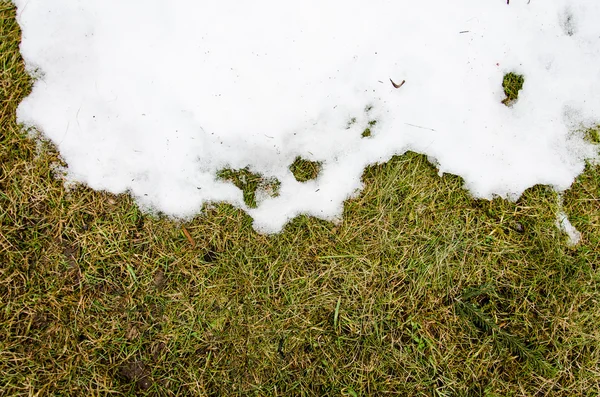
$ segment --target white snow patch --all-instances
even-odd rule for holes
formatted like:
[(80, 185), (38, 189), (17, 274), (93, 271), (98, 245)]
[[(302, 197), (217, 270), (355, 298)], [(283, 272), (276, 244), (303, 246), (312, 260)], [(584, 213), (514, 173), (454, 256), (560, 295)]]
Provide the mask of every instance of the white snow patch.
[(566, 234), (568, 238), (567, 245), (572, 247), (577, 245), (581, 239), (581, 234), (570, 222), (566, 213), (560, 210), (557, 214), (557, 226), (560, 230)]
[[(563, 191), (584, 168), (585, 159), (598, 155), (595, 148), (573, 132), (600, 120), (600, 3), (596, 0), (512, 0), (451, 0), (344, 0), (288, 2), (277, 0), (236, 1), (160, 0), (14, 0), (23, 32), (21, 50), (29, 71), (39, 76), (31, 93), (18, 108), (18, 120), (41, 131), (56, 144), (68, 166), (68, 179), (115, 193), (129, 191), (143, 208), (155, 209), (176, 217), (191, 217), (210, 201), (226, 201), (246, 210), (255, 219), (254, 227), (263, 232), (277, 232), (298, 213), (332, 220), (341, 216), (343, 201), (363, 186), (360, 180), (364, 167), (412, 149), (436, 159), (441, 173), (459, 174), (474, 197), (491, 198), (494, 194), (514, 198), (535, 184), (549, 184)], [(239, 188), (215, 178), (218, 170), (228, 167), (238, 169), (245, 167), (281, 182), (279, 197), (263, 197), (257, 209), (246, 208)], [(310, 183), (296, 182), (288, 167), (297, 156), (324, 163), (319, 177)], [(525, 85), (513, 107), (503, 106), (502, 76), (511, 71), (524, 75)], [(360, 136), (370, 120), (378, 120), (369, 139)], [(406, 84), (395, 90), (389, 79)], [(357, 122), (347, 128), (351, 117)]]

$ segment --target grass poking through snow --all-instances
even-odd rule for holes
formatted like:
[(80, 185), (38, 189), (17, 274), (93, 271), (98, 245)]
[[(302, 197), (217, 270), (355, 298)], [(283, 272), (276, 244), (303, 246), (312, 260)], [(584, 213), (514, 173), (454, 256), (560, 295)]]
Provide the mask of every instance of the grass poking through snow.
[(520, 75), (510, 72), (505, 75), (503, 79), (502, 85), (506, 98), (501, 102), (507, 106), (510, 106), (515, 103), (518, 98), (519, 92), (523, 87), (524, 81), (524, 76)]
[(306, 160), (300, 157), (297, 157), (290, 167), (290, 170), (294, 176), (297, 181), (301, 182), (305, 182), (317, 178), (323, 164), (319, 162)]
[(595, 127), (597, 128), (588, 129), (585, 133), (585, 139), (589, 142), (597, 145), (600, 144), (600, 126)]
[(53, 165), (61, 160), (51, 144), (41, 148), (24, 136), (15, 122), (15, 108), (31, 88), (18, 53), (19, 32), (12, 5), (0, 4), (0, 127), (0, 390), (2, 395), (174, 395), (279, 396), (301, 395), (500, 396), (600, 396), (600, 201), (600, 168), (591, 164), (563, 197), (563, 209), (584, 238), (578, 246), (569, 248), (555, 224), (558, 201), (555, 193), (543, 185), (529, 189), (518, 202), (473, 200), (462, 187), (462, 179), (449, 175), (440, 178), (424, 156), (410, 153), (364, 170), (365, 191), (345, 204), (343, 222), (336, 225), (305, 216), (296, 217), (279, 236), (256, 235), (246, 214), (225, 204), (216, 205), (185, 225), (187, 237), (179, 223), (141, 213), (129, 196), (95, 192), (83, 186), (68, 192), (53, 175)]
[(265, 178), (259, 174), (251, 172), (248, 168), (247, 168), (237, 170), (225, 169), (218, 172), (217, 177), (224, 180), (231, 182), (242, 191), (245, 204), (251, 208), (256, 208), (258, 203), (257, 195), (262, 194), (266, 196), (277, 196), (278, 194), (280, 182), (278, 180), (271, 178)]
[(367, 138), (371, 136), (372, 134), (372, 130), (371, 130), (377, 123), (377, 121), (375, 120), (371, 120), (370, 122), (369, 120), (368, 127), (362, 132), (361, 136), (364, 138)]

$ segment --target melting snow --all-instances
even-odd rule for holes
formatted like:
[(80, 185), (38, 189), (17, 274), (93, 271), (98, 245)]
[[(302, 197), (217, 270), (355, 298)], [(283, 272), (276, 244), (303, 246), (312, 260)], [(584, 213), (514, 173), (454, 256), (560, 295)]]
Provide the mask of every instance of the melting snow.
[[(116, 193), (129, 191), (142, 207), (180, 217), (194, 216), (206, 202), (225, 201), (247, 210), (260, 232), (277, 232), (293, 217), (302, 213), (333, 220), (341, 215), (343, 201), (360, 190), (363, 167), (412, 149), (434, 158), (441, 171), (461, 175), (473, 196), (491, 198), (494, 194), (514, 198), (536, 183), (549, 184), (562, 191), (583, 170), (585, 159), (597, 156), (597, 149), (584, 142), (578, 131), (600, 120), (600, 3), (596, 0), (466, 0), (373, 0), (344, 0), (288, 2), (277, 0), (238, 1), (156, 0), (14, 0), (23, 32), (21, 50), (29, 71), (37, 78), (33, 90), (17, 109), (20, 122), (37, 128), (57, 145), (68, 166), (66, 179)], [(257, 209), (246, 208), (240, 190), (215, 176), (220, 169), (245, 167), (281, 182), (278, 197), (263, 195)], [(297, 156), (323, 163), (317, 180), (297, 182), (288, 168)], [(515, 104), (505, 107), (502, 79), (507, 72), (522, 74), (526, 81)], [(372, 119), (371, 137), (361, 137)]]
[(581, 239), (581, 234), (570, 222), (568, 218), (567, 214), (561, 211), (557, 215), (557, 227), (566, 234), (568, 238), (567, 245), (572, 247), (577, 245)]

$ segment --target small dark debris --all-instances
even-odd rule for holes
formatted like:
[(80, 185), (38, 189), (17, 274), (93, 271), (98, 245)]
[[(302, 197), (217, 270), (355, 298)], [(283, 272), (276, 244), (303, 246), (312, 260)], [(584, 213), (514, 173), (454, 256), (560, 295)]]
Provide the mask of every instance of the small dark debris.
[(314, 349), (311, 343), (306, 343), (303, 349), (305, 353), (309, 354), (313, 352), (314, 350)]
[(63, 253), (64, 256), (67, 261), (69, 268), (75, 268), (77, 265), (76, 258), (78, 254), (78, 249), (74, 244), (70, 244), (67, 242), (63, 241), (62, 243)]
[(285, 359), (284, 347), (284, 343), (285, 341), (283, 337), (279, 339), (278, 347), (277, 351), (281, 358), (284, 359)]
[(403, 80), (398, 84), (396, 84), (390, 77), (390, 82), (392, 83), (393, 87), (397, 89), (401, 87), (405, 84), (405, 80)]
[(140, 390), (148, 390), (152, 385), (152, 381), (149, 376), (149, 371), (147, 366), (140, 360), (126, 363), (119, 368), (119, 373), (126, 381), (131, 382), (135, 382), (136, 388)]
[(143, 231), (144, 227), (145, 219), (143, 215), (141, 214), (140, 213), (137, 220), (135, 226), (137, 231)]
[(513, 229), (517, 232), (520, 233), (524, 233), (525, 229), (523, 225), (521, 223), (517, 222), (513, 225)]
[(161, 290), (165, 287), (166, 283), (166, 278), (163, 271), (159, 270), (155, 273), (154, 278), (154, 284), (157, 289)]
[(50, 323), (50, 322), (45, 314), (41, 313), (36, 313), (33, 317), (32, 321), (32, 325), (31, 325), (33, 329), (40, 329), (38, 330), (45, 329)]
[(203, 255), (202, 259), (204, 262), (211, 263), (216, 261), (218, 257), (217, 253), (214, 250), (210, 249)]
[[(152, 303), (147, 306), (145, 314), (149, 315), (153, 321), (152, 321), (154, 325), (158, 325), (159, 323), (158, 321), (154, 321), (154, 319), (156, 319), (161, 320), (158, 318), (163, 315), (164, 311), (164, 307), (162, 305), (154, 303)], [(147, 320), (150, 321), (150, 319)]]
[(576, 25), (575, 23), (573, 14), (569, 11), (567, 11), (563, 17), (562, 24), (563, 29), (564, 33), (568, 36), (572, 36), (575, 34), (576, 30)]
[(349, 129), (352, 125), (356, 123), (357, 119), (354, 117), (352, 118), (348, 121), (346, 129)]

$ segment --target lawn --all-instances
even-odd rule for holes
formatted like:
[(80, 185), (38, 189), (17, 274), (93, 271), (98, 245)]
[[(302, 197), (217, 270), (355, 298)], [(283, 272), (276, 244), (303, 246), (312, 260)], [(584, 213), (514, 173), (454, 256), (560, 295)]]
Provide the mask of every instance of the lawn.
[[(335, 224), (303, 216), (294, 219), (279, 235), (264, 236), (253, 231), (251, 217), (227, 204), (210, 204), (194, 219), (185, 223), (141, 212), (130, 196), (96, 192), (84, 186), (66, 186), (55, 174), (61, 158), (51, 143), (31, 139), (15, 122), (15, 109), (32, 87), (18, 51), (20, 33), (13, 6), (0, 2), (0, 325), (0, 395), (21, 396), (45, 395), (258, 396), (326, 395), (337, 396), (600, 396), (600, 166), (591, 164), (561, 198), (549, 186), (533, 186), (517, 201), (472, 199), (459, 176), (440, 176), (425, 156), (410, 152), (364, 170), (362, 194), (345, 202), (343, 220)], [(556, 227), (557, 212), (564, 210), (583, 237), (579, 245), (569, 246), (567, 236)]]

